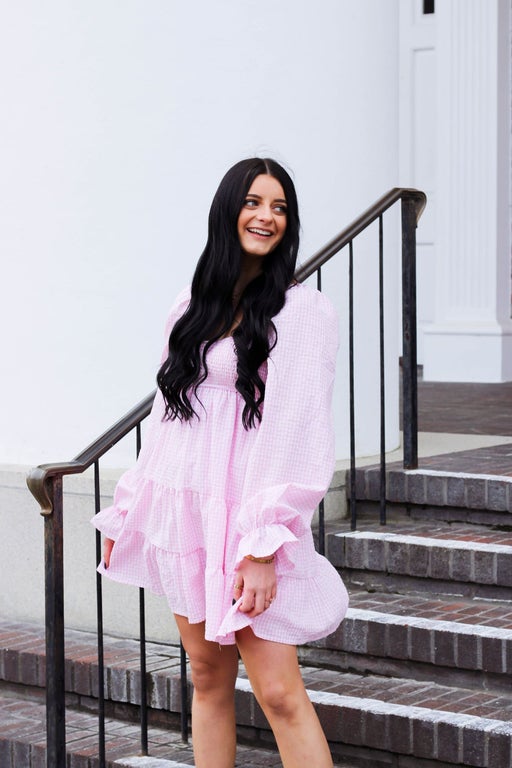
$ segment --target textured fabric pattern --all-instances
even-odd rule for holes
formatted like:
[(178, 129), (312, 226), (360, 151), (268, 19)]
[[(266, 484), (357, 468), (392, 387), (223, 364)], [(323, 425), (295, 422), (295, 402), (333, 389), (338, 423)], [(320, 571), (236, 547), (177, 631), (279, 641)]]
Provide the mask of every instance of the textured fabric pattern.
[[(144, 587), (166, 596), (172, 612), (188, 617), (191, 623), (206, 621), (205, 639), (231, 645), (235, 640), (234, 632), (249, 624), (258, 637), (279, 642), (298, 644), (325, 636), (336, 629), (347, 610), (348, 598), (343, 582), (329, 562), (315, 552), (310, 524), (313, 512), (329, 486), (334, 466), (334, 441), (331, 405), (338, 337), (336, 313), (325, 296), (310, 287), (298, 285), (289, 288), (283, 309), (274, 319), (279, 338), (265, 365), (266, 391), (261, 425), (246, 431), (242, 423), (243, 399), (236, 390), (236, 355), (232, 337), (220, 340), (208, 351), (208, 377), (199, 389), (195, 408), (200, 417), (189, 422), (163, 420), (164, 404), (160, 392), (156, 396), (140, 456), (135, 467), (123, 474), (116, 488), (113, 505), (94, 517), (92, 523), (115, 542), (108, 571), (101, 563), (98, 570), (113, 580)], [(277, 597), (267, 611), (252, 619), (238, 610), (240, 601), (231, 605), (237, 565), (246, 554), (261, 556), (276, 552)], [(167, 334), (188, 305), (189, 292), (182, 292), (170, 313)]]

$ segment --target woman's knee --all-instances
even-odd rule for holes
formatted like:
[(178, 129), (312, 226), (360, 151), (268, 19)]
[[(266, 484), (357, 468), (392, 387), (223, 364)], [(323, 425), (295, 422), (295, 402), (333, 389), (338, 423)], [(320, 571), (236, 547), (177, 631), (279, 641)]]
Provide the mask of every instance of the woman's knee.
[(191, 679), (195, 690), (200, 693), (213, 691), (234, 689), (235, 682), (238, 669), (238, 652), (236, 646), (220, 646), (216, 643), (204, 639), (204, 624), (189, 624), (187, 618), (176, 615), (176, 619), (183, 643), (189, 659), (191, 672)]
[(216, 694), (222, 696), (230, 696), (234, 695), (234, 691), (236, 675), (230, 666), (220, 661), (216, 663), (210, 660), (190, 657), (191, 678), (194, 689), (198, 694)]
[(306, 696), (303, 685), (291, 684), (286, 681), (277, 679), (269, 682), (260, 689), (259, 702), (263, 709), (269, 717), (276, 717), (289, 720), (294, 718), (297, 714), (299, 708)]
[(212, 664), (203, 660), (190, 658), (191, 680), (195, 690), (200, 691), (206, 691), (217, 686), (220, 677), (219, 670), (215, 668)]

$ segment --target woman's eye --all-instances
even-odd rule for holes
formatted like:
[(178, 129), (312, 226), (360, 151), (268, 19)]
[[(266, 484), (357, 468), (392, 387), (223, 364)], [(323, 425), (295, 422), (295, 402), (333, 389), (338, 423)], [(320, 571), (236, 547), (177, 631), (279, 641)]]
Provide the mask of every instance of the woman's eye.
[(253, 199), (247, 199), (244, 201), (244, 205), (247, 207), (256, 207), (257, 203), (257, 201)]
[(287, 207), (284, 205), (276, 205), (278, 206), (274, 206), (274, 211), (277, 213), (282, 214), (286, 214), (287, 212)]

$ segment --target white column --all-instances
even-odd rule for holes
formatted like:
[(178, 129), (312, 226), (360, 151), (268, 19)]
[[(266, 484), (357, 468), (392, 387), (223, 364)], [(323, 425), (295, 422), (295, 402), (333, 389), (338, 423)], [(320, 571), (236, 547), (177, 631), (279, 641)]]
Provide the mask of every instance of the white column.
[(512, 380), (512, 345), (510, 255), (510, 0), (446, 0), (436, 4), (438, 39), (438, 91), (437, 144), (438, 148), (437, 265), (435, 322), (425, 330), (424, 353), (424, 376), (428, 380), (497, 382)]

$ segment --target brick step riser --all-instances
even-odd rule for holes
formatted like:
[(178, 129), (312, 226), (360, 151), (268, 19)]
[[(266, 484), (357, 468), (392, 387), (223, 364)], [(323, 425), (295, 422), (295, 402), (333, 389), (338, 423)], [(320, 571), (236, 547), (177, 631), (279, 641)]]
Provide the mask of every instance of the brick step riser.
[[(508, 529), (512, 526), (512, 516), (510, 512), (499, 512), (487, 510), (443, 506), (439, 507), (420, 504), (406, 504), (402, 502), (396, 502), (386, 501), (386, 510), (388, 519), (402, 518), (406, 520), (431, 520), (439, 522), (481, 525)], [(380, 502), (364, 499), (357, 501), (357, 520), (359, 524), (369, 522), (378, 522), (380, 517)]]
[(420, 662), (434, 667), (451, 668), (477, 674), (489, 674), (509, 677), (512, 673), (512, 632), (489, 627), (483, 627), (409, 617), (386, 615), (379, 616), (375, 612), (350, 610), (337, 632), (311, 645), (317, 648), (329, 649), (334, 652), (343, 652), (407, 662)]
[[(389, 469), (386, 473), (386, 501), (404, 506), (412, 505), (436, 508), (444, 508), (449, 512), (450, 508), (461, 510), (470, 510), (480, 513), (487, 511), (496, 514), (499, 519), (512, 524), (512, 480), (500, 477), (478, 476), (422, 471), (405, 471), (401, 469)], [(380, 471), (374, 468), (361, 468), (356, 470), (356, 479), (355, 496), (357, 500), (378, 502), (380, 495)], [(347, 473), (346, 482), (347, 493), (350, 498), (351, 491), (349, 473)]]
[(300, 650), (302, 659), (315, 666), (360, 673), (436, 682), (440, 684), (502, 694), (510, 693), (510, 677), (512, 673), (512, 632), (497, 628), (405, 616), (398, 616), (350, 609), (343, 623), (335, 633)]
[(479, 673), (468, 670), (458, 670), (451, 667), (436, 666), (423, 662), (366, 655), (324, 648), (302, 646), (299, 651), (299, 658), (302, 663), (311, 666), (364, 675), (378, 675), (384, 677), (390, 677), (464, 688), (474, 692), (483, 691), (497, 695), (510, 695), (510, 677), (491, 673)]
[(491, 585), (480, 585), (452, 580), (448, 581), (437, 579), (416, 577), (405, 575), (384, 573), (380, 571), (369, 571), (346, 568), (337, 568), (345, 584), (349, 590), (375, 592), (381, 592), (393, 594), (427, 595), (440, 598), (447, 597), (456, 597), (488, 599), (504, 601), (510, 598), (511, 588)]
[[(498, 732), (491, 733), (478, 726), (479, 718), (474, 718), (474, 727), (468, 731), (467, 718), (453, 715), (452, 721), (440, 723), (445, 713), (436, 713), (435, 720), (423, 719), (417, 715), (424, 711), (415, 707), (394, 707), (383, 702), (358, 699), (313, 691), (311, 695), (327, 737), (333, 746), (334, 756), (340, 759), (358, 755), (369, 768), (381, 768), (394, 764), (389, 762), (394, 753), (401, 753), (402, 764), (415, 768), (431, 765), (436, 768), (462, 764), (482, 768), (509, 768), (512, 764), (510, 734), (505, 738)], [(237, 721), (247, 739), (268, 745), (271, 738), (267, 722), (246, 680), (238, 682), (236, 695)], [(167, 671), (153, 672), (148, 675), (150, 706), (156, 710), (180, 712), (180, 677)], [(135, 669), (119, 669), (111, 668), (106, 671), (107, 689), (105, 698), (109, 701), (116, 692), (119, 716), (123, 713), (122, 703), (137, 705), (140, 688), (140, 672)], [(70, 691), (69, 704), (77, 706), (81, 704), (90, 711), (94, 706), (94, 680), (98, 671), (94, 664), (90, 664), (88, 690), (75, 689)], [(83, 669), (77, 678), (73, 673), (75, 664), (69, 663), (66, 672), (67, 679), (84, 680)], [(82, 763), (72, 761), (67, 768), (95, 768), (94, 763)]]
[[(494, 599), (510, 600), (510, 590), (512, 586), (512, 546), (494, 546), (465, 540), (451, 541), (446, 538), (429, 538), (424, 536), (396, 535), (384, 526), (378, 531), (360, 531), (355, 533), (327, 534), (327, 551), (329, 559), (349, 583), (368, 584), (379, 578), (377, 586), (385, 589), (391, 578), (410, 579), (410, 587), (413, 592), (418, 589), (443, 593), (477, 595)], [(405, 589), (407, 582), (399, 586)]]

